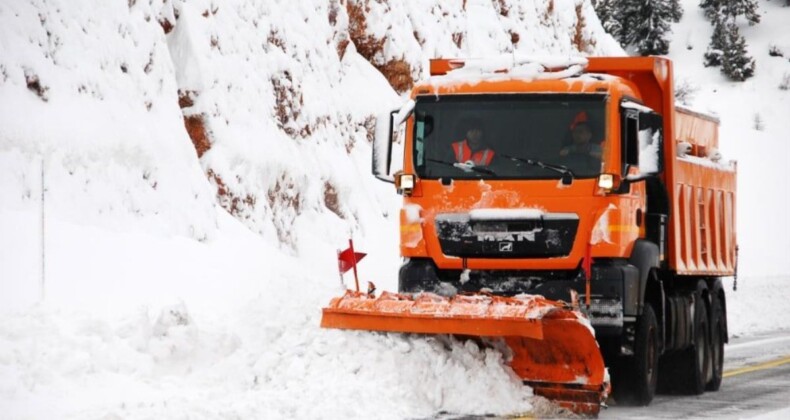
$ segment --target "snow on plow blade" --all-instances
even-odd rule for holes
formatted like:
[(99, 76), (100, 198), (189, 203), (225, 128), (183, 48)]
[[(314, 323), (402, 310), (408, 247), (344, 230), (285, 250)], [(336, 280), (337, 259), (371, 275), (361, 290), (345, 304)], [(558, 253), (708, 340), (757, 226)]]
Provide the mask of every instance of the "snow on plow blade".
[(533, 388), (535, 394), (543, 396), (577, 413), (596, 416), (608, 392), (604, 363), (599, 348), (590, 328), (579, 312), (571, 310), (561, 303), (547, 300), (539, 296), (522, 296), (510, 298), (479, 294), (458, 296), (447, 298), (428, 293), (413, 296), (384, 292), (378, 299), (361, 292), (347, 291), (344, 296), (332, 299), (328, 307), (324, 308), (320, 327), (329, 328), (410, 333), (441, 334), (497, 338), (502, 337), (514, 353), (510, 366), (518, 376)]

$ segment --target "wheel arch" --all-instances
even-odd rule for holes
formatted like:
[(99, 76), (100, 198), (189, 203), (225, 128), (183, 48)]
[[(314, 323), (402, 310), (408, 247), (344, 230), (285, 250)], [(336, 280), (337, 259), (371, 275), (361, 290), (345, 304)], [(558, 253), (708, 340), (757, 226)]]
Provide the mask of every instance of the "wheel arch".
[[(646, 301), (646, 296), (649, 296), (648, 291), (648, 280), (651, 272), (655, 272), (659, 267), (659, 246), (654, 242), (644, 239), (639, 239), (635, 241), (633, 249), (628, 261), (632, 265), (638, 269), (639, 275), (639, 279), (637, 301), (638, 314), (641, 316), (643, 305)], [(650, 291), (653, 292), (654, 286), (650, 286)], [(655, 311), (661, 308), (653, 307)], [(657, 302), (662, 303), (662, 299)]]

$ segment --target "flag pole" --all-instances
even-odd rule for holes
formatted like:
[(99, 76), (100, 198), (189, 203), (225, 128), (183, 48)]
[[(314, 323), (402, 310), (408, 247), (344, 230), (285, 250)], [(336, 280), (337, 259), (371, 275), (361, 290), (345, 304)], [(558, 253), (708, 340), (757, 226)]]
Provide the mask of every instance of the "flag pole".
[(356, 255), (353, 246), (353, 240), (349, 238), (349, 248), (351, 252), (352, 260), (352, 266), (354, 274), (356, 291), (359, 292), (359, 284), (356, 260)]
[(339, 271), (338, 269), (341, 288), (341, 289), (345, 289), (345, 285), (343, 277), (343, 272), (340, 261), (341, 251), (337, 250), (338, 265)]

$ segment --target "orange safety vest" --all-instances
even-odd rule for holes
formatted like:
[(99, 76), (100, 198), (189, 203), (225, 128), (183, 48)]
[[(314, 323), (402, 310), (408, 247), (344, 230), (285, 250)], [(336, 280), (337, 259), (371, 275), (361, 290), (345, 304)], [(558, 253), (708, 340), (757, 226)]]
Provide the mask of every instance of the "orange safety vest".
[(457, 162), (462, 163), (471, 160), (477, 166), (486, 166), (490, 164), (494, 155), (494, 151), (487, 148), (483, 150), (473, 153), (469, 147), (466, 140), (463, 140), (452, 144), (455, 156)]

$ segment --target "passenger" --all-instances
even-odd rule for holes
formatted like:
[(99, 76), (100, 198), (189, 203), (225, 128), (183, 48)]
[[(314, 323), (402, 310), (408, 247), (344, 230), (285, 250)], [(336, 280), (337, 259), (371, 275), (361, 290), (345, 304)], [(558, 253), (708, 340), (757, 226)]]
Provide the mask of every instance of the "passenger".
[(569, 127), (570, 131), (570, 143), (560, 150), (560, 156), (566, 156), (570, 154), (585, 154), (597, 159), (600, 159), (602, 155), (602, 149), (600, 144), (592, 141), (593, 136), (593, 132), (589, 122), (586, 111), (580, 111), (576, 116)]
[(456, 162), (461, 163), (471, 162), (476, 166), (486, 166), (490, 165), (495, 153), (487, 144), (485, 136), (485, 130), (481, 121), (475, 118), (472, 118), (467, 121), (465, 135), (465, 139), (452, 144), (453, 153)]

